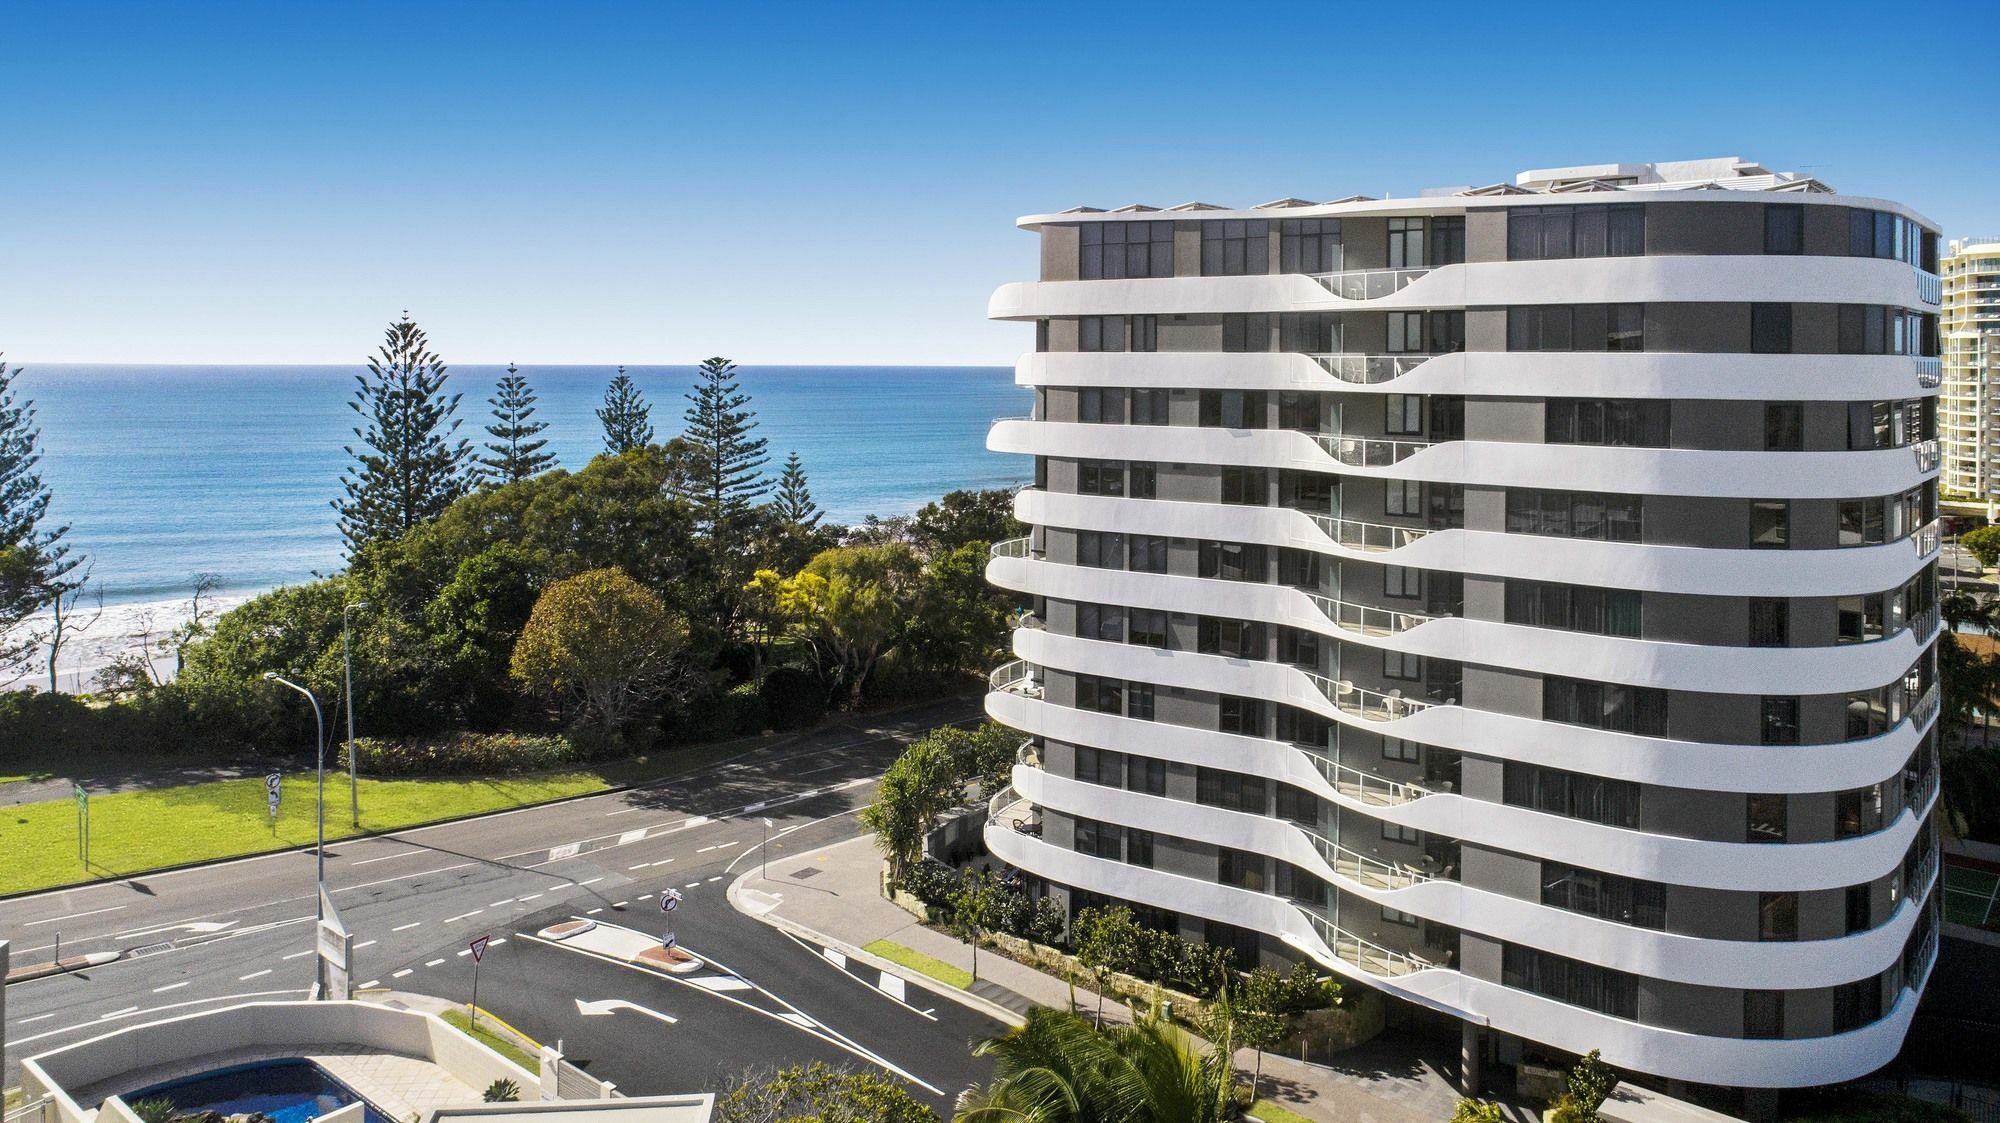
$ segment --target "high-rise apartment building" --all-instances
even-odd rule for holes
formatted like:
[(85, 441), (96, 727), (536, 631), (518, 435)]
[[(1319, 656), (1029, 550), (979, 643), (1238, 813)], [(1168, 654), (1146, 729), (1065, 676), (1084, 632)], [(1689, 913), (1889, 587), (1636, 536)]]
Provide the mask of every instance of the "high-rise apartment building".
[(1943, 262), (1942, 389), (1940, 401), (1940, 431), (1943, 459), (1940, 487), (1947, 498), (1985, 506), (1988, 518), (2000, 518), (2000, 236), (1954, 240)]
[(1501, 1061), (1537, 1048), (1602, 1054), (1630, 1072), (1731, 1087), (1809, 1086), (1867, 1073), (1896, 1054), (1936, 952), (1936, 601), (1938, 233), (1910, 209), (1734, 160), (1530, 171), (1511, 183), (1406, 198), (1074, 210), (1020, 220), (1040, 241), (1040, 280), (1001, 287), (989, 313), (1036, 329), (1017, 376), (1036, 396), (1033, 416), (996, 422), (988, 446), (1034, 457), (1035, 481), (1016, 501), (1031, 536), (995, 546), (989, 578), (1033, 606), (987, 696), (987, 712), (1025, 737), (1012, 788), (996, 800), (988, 848), (1073, 908), (1120, 902), (1147, 923), (1236, 950), (1238, 966), (1303, 960), (1465, 1022), (1468, 1047)]

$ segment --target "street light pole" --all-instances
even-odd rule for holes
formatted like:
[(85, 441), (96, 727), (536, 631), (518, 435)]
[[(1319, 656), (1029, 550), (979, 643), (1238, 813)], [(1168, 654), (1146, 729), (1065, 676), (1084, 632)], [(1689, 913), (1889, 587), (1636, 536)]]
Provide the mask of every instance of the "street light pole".
[(326, 743), (322, 711), (316, 697), (310, 690), (274, 672), (266, 672), (264, 678), (268, 681), (275, 681), (307, 697), (315, 714), (316, 728), (317, 785), (316, 840), (317, 869), (316, 902), (316, 910), (320, 918), (324, 919), (323, 894), (318, 891), (325, 883), (324, 872), (324, 755)]
[(349, 634), (351, 627), (351, 614), (357, 609), (368, 607), (368, 602), (360, 601), (345, 606), (343, 610), (342, 640), (344, 671), (344, 691), (346, 711), (348, 768), (350, 775), (351, 821), (353, 826), (358, 827), (358, 770), (354, 739), (354, 714), (351, 655), (349, 641)]
[(761, 849), (761, 860), (762, 866), (760, 874), (761, 879), (768, 881), (769, 832), (772, 825), (772, 820), (768, 818), (763, 818), (762, 822), (764, 830), (764, 839)]

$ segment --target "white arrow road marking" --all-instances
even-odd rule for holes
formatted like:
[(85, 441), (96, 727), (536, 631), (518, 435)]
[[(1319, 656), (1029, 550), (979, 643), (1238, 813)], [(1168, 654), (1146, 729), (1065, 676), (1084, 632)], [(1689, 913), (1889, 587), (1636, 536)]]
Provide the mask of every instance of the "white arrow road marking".
[(626, 1000), (614, 999), (589, 1002), (577, 998), (576, 1003), (580, 1016), (600, 1016), (609, 1015), (618, 1010), (630, 1010), (662, 1021), (668, 1024), (677, 1024), (678, 1019), (673, 1016), (647, 1008)]

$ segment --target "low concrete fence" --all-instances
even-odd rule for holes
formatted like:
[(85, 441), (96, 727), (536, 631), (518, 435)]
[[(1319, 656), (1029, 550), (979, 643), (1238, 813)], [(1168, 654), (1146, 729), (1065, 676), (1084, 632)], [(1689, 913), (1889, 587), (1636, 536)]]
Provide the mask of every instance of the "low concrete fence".
[(540, 1055), (540, 1099), (544, 1101), (563, 1100), (602, 1100), (620, 1096), (612, 1082), (598, 1079), (563, 1058), (562, 1054), (544, 1045)]
[[(42, 1123), (92, 1123), (95, 1112), (72, 1099), (72, 1092), (113, 1083), (126, 1074), (163, 1065), (184, 1066), (205, 1057), (245, 1050), (306, 1055), (342, 1045), (427, 1060), (438, 1065), (476, 1094), (496, 1079), (514, 1080), (527, 1100), (539, 1096), (540, 1078), (431, 1015), (367, 1003), (321, 1001), (251, 1003), (129, 1027), (25, 1059), (21, 1066), (22, 1089), (27, 1098), (48, 1097), (53, 1112)], [(113, 1098), (116, 1108), (100, 1123), (128, 1123), (129, 1108)]]

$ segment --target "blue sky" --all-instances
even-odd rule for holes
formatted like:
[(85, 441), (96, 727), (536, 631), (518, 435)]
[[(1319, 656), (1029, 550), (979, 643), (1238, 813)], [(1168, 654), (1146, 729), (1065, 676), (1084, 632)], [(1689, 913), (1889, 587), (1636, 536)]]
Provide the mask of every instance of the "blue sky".
[(719, 352), (749, 363), (1005, 363), (1029, 344), (1027, 329), (983, 320), (992, 287), (1031, 275), (1036, 249), (1013, 218), (1073, 206), (1411, 193), (1428, 186), (1492, 182), (1529, 167), (1733, 154), (1821, 176), (1844, 191), (1909, 201), (1955, 234), (2000, 229), (2000, 153), (1986, 91), (1947, 92), (1994, 77), (1989, 63), (1954, 60), (1953, 44), (1994, 41), (2000, 3), (1630, 4), (1196, 5), (624, 3), (149, 3), (5, 4), (0, 16), (0, 350), (18, 362), (335, 362), (359, 359), (397, 310), (410, 308), (453, 362), (685, 363)]

